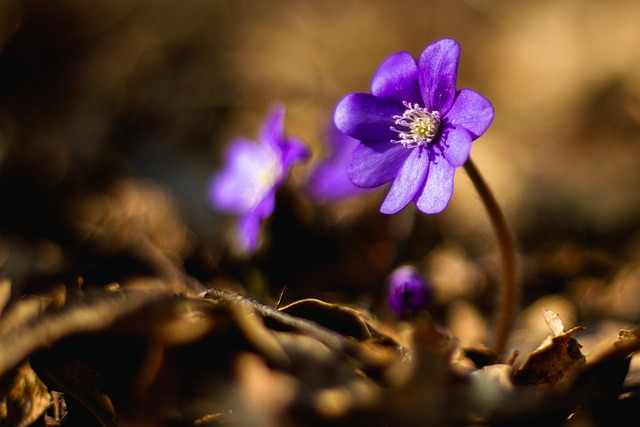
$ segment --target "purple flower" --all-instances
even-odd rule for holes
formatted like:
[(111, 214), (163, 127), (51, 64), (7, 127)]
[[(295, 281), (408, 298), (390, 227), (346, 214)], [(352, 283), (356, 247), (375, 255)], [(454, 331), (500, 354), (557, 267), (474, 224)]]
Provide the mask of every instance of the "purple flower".
[(408, 265), (404, 265), (396, 269), (392, 272), (387, 280), (387, 301), (390, 308), (399, 316), (404, 316), (411, 313), (425, 308), (432, 302), (433, 292), (431, 283), (426, 280), (415, 267)]
[(284, 108), (279, 106), (273, 108), (265, 120), (259, 133), (257, 142), (244, 138), (235, 139), (230, 144), (226, 153), (224, 167), (211, 178), (209, 195), (212, 206), (219, 211), (239, 215), (236, 233), (239, 246), (244, 253), (252, 253), (257, 247), (261, 222), (273, 212), (275, 205), (275, 192), (283, 183), (291, 166), (309, 157), (309, 151), (299, 140), (285, 136), (283, 128), (284, 120)]
[(350, 93), (338, 102), (334, 115), (336, 126), (343, 132), (361, 141), (353, 153), (347, 174), (355, 184), (362, 187), (376, 187), (393, 181), (380, 209), (381, 213), (394, 214), (413, 201), (422, 212), (429, 214), (439, 213), (447, 206), (452, 196), (455, 170), (468, 160), (472, 142), (487, 130), (494, 117), (494, 110), (490, 102), (478, 93), (468, 89), (456, 90), (457, 74), (460, 46), (454, 39), (442, 39), (426, 47), (417, 61), (407, 52), (398, 52), (385, 59), (374, 74), (371, 84), (371, 93)]
[(359, 143), (359, 141), (343, 133), (335, 127), (335, 125), (332, 121), (327, 133), (327, 139), (330, 151), (328, 156), (318, 163), (309, 176), (305, 189), (312, 198), (319, 202), (335, 201), (359, 195), (371, 190), (364, 188), (355, 185), (348, 176), (347, 172), (347, 168), (353, 152)]

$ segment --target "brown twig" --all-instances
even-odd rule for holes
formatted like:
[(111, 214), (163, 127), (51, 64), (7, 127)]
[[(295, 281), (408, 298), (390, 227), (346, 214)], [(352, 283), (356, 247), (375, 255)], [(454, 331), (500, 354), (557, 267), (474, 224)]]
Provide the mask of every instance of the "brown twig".
[(243, 305), (251, 311), (256, 313), (265, 318), (271, 319), (300, 333), (314, 338), (328, 347), (337, 354), (343, 354), (358, 358), (358, 347), (354, 341), (340, 334), (307, 319), (292, 316), (273, 307), (261, 303), (251, 298), (215, 288), (208, 288), (196, 279), (188, 274), (154, 245), (147, 240), (141, 239), (136, 249), (136, 253), (153, 266), (157, 274), (177, 282), (180, 289), (199, 292), (202, 298), (220, 300)]

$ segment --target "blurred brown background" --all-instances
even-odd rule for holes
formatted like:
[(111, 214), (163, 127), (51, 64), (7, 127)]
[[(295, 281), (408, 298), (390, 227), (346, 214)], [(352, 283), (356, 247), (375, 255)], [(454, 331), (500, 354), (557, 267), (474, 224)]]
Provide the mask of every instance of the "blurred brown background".
[[(228, 220), (213, 213), (206, 202), (207, 177), (220, 166), (221, 153), (232, 136), (253, 136), (272, 101), (286, 104), (286, 131), (304, 139), (314, 150), (311, 162), (292, 171), (293, 184), (302, 182), (312, 165), (325, 154), (323, 133), (337, 99), (351, 91), (368, 91), (371, 74), (388, 54), (404, 49), (417, 56), (426, 45), (442, 37), (455, 37), (462, 46), (458, 86), (476, 89), (494, 103), (497, 117), (489, 131), (473, 146), (472, 155), (502, 205), (520, 245), (527, 303), (548, 293), (567, 292), (576, 306), (611, 307), (610, 302), (593, 303), (623, 274), (637, 297), (640, 252), (640, 24), (640, 3), (634, 0), (536, 1), (485, 0), (423, 1), (329, 1), (103, 0), (24, 1), (0, 0), (0, 221), (3, 231), (3, 274), (18, 281), (35, 273), (32, 262), (53, 246), (55, 255), (36, 267), (48, 273), (62, 269), (65, 245), (77, 244), (68, 231), (79, 215), (95, 215), (100, 206), (85, 211), (87, 194), (112, 193), (127, 216), (126, 198), (126, 179), (147, 182), (165, 196), (147, 199), (151, 218), (164, 202), (184, 227), (167, 238), (166, 246), (179, 257), (188, 258), (197, 246), (207, 247), (213, 268)], [(489, 222), (463, 170), (450, 208), (438, 217), (418, 218), (411, 260), (431, 250), (423, 265), (440, 282), (478, 282), (466, 262), (496, 251)], [(335, 219), (364, 212), (375, 217), (384, 189), (375, 196), (325, 213)], [(376, 220), (363, 230), (375, 230), (379, 223), (392, 229), (411, 215)], [(266, 258), (275, 269), (287, 269), (287, 251), (279, 258)], [(367, 256), (383, 260), (385, 249), (378, 245)], [(616, 316), (628, 320), (640, 317), (636, 308)], [(456, 297), (450, 287), (442, 285), (443, 299)], [(392, 267), (388, 259), (379, 269), (380, 278)], [(303, 279), (290, 273), (277, 280)], [(36, 249), (15, 249), (36, 242)]]

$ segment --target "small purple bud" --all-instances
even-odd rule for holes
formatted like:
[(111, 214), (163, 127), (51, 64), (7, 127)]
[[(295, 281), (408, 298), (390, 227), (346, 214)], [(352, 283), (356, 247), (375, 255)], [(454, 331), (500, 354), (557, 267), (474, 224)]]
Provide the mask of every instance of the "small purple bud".
[(387, 301), (390, 307), (398, 316), (402, 316), (410, 314), (415, 311), (426, 308), (431, 302), (433, 297), (432, 285), (426, 279), (415, 267), (409, 265), (405, 265), (395, 269), (389, 276), (387, 280)]

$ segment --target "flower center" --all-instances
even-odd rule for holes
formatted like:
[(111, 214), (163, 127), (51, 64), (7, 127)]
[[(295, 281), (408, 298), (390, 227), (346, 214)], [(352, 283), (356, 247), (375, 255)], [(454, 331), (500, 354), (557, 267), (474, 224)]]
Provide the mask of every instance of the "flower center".
[(417, 104), (411, 104), (407, 102), (402, 103), (407, 108), (402, 115), (394, 115), (395, 123), (398, 127), (392, 126), (390, 129), (398, 134), (400, 140), (391, 140), (395, 143), (399, 143), (408, 148), (423, 146), (431, 142), (438, 133), (440, 125), (440, 113), (437, 111), (430, 111), (426, 108), (421, 107)]
[(281, 161), (277, 154), (262, 146), (258, 146), (252, 158), (239, 165), (242, 174), (245, 174), (246, 187), (242, 192), (242, 197), (244, 198), (246, 206), (250, 209), (255, 209), (269, 192), (273, 190), (275, 186), (282, 174), (282, 168)]
[(282, 172), (282, 167), (279, 159), (275, 153), (270, 153), (267, 157), (264, 158), (264, 162), (261, 169), (256, 169), (256, 179), (255, 186), (257, 190), (262, 193), (270, 191), (277, 181)]

